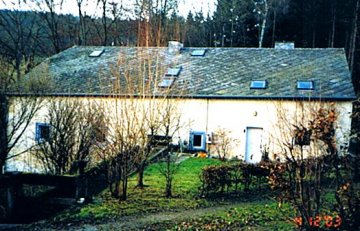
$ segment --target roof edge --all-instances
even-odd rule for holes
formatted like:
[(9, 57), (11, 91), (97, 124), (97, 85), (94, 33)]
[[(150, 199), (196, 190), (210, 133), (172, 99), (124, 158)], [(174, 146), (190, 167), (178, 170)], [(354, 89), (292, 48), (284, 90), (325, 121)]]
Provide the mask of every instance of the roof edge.
[[(245, 96), (223, 95), (169, 95), (166, 97), (172, 98), (195, 99), (229, 99), (234, 100), (238, 99), (259, 100), (299, 100), (320, 101), (352, 101), (357, 100), (357, 96), (349, 97), (317, 97), (295, 96)], [(8, 93), (5, 95), (12, 97), (31, 97), (29, 96), (36, 97), (79, 97), (118, 98), (127, 98), (134, 97), (139, 98), (141, 97), (150, 98), (150, 97), (161, 98), (165, 96), (160, 94), (150, 95), (137, 95), (115, 94), (104, 94), (92, 93), (88, 94), (84, 93), (46, 93), (42, 94), (24, 93)]]

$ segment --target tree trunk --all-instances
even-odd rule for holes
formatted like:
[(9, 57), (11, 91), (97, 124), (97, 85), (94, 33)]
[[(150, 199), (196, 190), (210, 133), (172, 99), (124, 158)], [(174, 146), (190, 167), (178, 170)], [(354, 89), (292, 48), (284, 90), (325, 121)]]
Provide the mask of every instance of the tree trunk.
[(144, 188), (144, 186), (145, 186), (143, 181), (144, 177), (145, 164), (143, 162), (138, 168), (138, 182), (136, 187), (140, 188)]
[(354, 63), (356, 47), (357, 31), (358, 27), (357, 29), (358, 14), (360, 5), (360, 0), (357, 0), (356, 6), (355, 9), (355, 13), (353, 23), (353, 28), (351, 37), (350, 41), (349, 52), (349, 65), (351, 73), (353, 73), (354, 67)]
[(172, 196), (172, 179), (171, 164), (171, 160), (170, 153), (167, 154), (166, 165), (166, 187), (165, 194), (166, 198), (171, 198)]
[(312, 38), (312, 48), (315, 48), (316, 44), (316, 29), (315, 25), (313, 25)]
[(222, 43), (221, 41), (221, 47), (224, 47), (225, 45), (225, 35), (226, 37), (225, 32), (225, 24), (223, 24), (222, 29), (222, 41), (221, 39)]
[(128, 180), (127, 176), (123, 176), (122, 185), (122, 191), (121, 200), (125, 201), (126, 199), (127, 201), (127, 180)]
[(141, 46), (141, 42), (140, 44), (141, 41), (140, 39), (142, 36), (142, 32), (141, 27), (142, 29), (141, 24), (141, 19), (139, 19), (137, 23), (138, 24), (137, 27), (137, 47), (140, 47)]
[(82, 3), (81, 1), (79, 2), (78, 0), (78, 7), (79, 23), (79, 29), (78, 44), (81, 45), (86, 45), (85, 42), (85, 38), (84, 40), (85, 35), (84, 30), (84, 19), (82, 13)]
[(336, 12), (337, 7), (336, 0), (334, 4), (333, 3), (332, 16), (332, 25), (330, 37), (329, 41), (329, 45), (332, 49), (334, 46), (335, 37), (336, 23), (336, 18), (337, 10)]
[[(273, 13), (274, 13), (273, 17), (273, 21), (272, 36), (272, 47), (275, 47), (275, 37), (276, 25), (277, 9), (276, 5), (274, 7)], [(276, 0), (275, 3), (276, 4)]]
[(4, 173), (3, 172), (3, 167), (5, 166), (5, 162), (8, 155), (8, 148), (7, 131), (8, 111), (8, 101), (5, 95), (1, 93), (0, 94), (0, 174)]
[(104, 46), (106, 46), (108, 41), (107, 42), (108, 38), (107, 24), (106, 7), (107, 0), (106, 2), (106, 0), (104, 1), (105, 0), (102, 1), (103, 5), (102, 20), (103, 27), (104, 33), (103, 47)]
[(264, 10), (262, 22), (261, 25), (262, 23), (260, 30), (259, 47), (260, 48), (262, 48), (263, 44), (263, 40), (265, 32), (266, 23), (267, 21), (268, 9), (267, 0), (264, 0)]
[(168, 178), (166, 181), (166, 190), (165, 194), (166, 198), (171, 198), (172, 196), (172, 179), (173, 178), (169, 177)]
[(50, 27), (51, 31), (52, 40), (54, 48), (56, 53), (59, 53), (61, 51), (60, 46), (58, 29), (57, 22), (58, 24), (56, 17), (56, 13), (52, 10), (54, 9), (50, 9), (50, 14), (51, 19), (49, 27)]
[(234, 10), (235, 6), (234, 5), (234, 1), (232, 1), (231, 16), (231, 24), (230, 39), (230, 47), (233, 47), (233, 43), (234, 35), (233, 36), (234, 30)]

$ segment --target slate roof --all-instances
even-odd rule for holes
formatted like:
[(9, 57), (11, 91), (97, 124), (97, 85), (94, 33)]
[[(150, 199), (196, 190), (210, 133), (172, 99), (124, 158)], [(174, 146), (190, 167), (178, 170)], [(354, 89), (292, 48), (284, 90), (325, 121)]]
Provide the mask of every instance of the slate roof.
[[(48, 66), (50, 75), (54, 80), (54, 87), (50, 94), (96, 95), (107, 95), (124, 93), (124, 88), (121, 92), (117, 86), (123, 85), (129, 81), (125, 76), (138, 76), (142, 79), (149, 79), (149, 72), (161, 81), (168, 68), (181, 66), (181, 71), (172, 88), (182, 88), (189, 97), (212, 98), (289, 98), (293, 99), (302, 98), (344, 100), (354, 99), (355, 95), (344, 49), (292, 49), (288, 50), (268, 48), (206, 48), (206, 56), (190, 56), (191, 52), (200, 48), (185, 48), (178, 54), (170, 54), (167, 48), (92, 47), (79, 47), (75, 46), (49, 58), (45, 62)], [(314, 90), (296, 90), (296, 83), (301, 80), (310, 80), (314, 82)], [(267, 89), (250, 89), (251, 80), (267, 80)], [(92, 52), (100, 49), (106, 49), (100, 57), (88, 57)], [(152, 91), (156, 91), (157, 86), (154, 84)], [(152, 59), (148, 63), (144, 61)]]

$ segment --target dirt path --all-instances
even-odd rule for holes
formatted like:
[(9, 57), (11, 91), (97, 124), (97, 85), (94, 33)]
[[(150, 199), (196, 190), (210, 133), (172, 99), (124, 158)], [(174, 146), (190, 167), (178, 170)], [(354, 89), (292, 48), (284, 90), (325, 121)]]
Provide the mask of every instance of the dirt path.
[[(217, 214), (217, 213), (229, 210), (229, 209), (238, 205), (244, 204), (244, 202), (235, 202), (235, 203), (224, 205), (220, 205), (206, 208), (185, 210), (186, 211), (172, 212), (164, 212), (152, 214), (147, 214), (143, 216), (132, 216), (121, 218), (121, 220), (115, 222), (111, 222), (104, 224), (96, 224), (98, 225), (91, 224), (87, 224), (79, 226), (73, 227), (70, 226), (62, 230), (81, 231), (96, 231), (119, 230), (141, 230), (145, 227), (155, 223), (162, 223), (168, 221), (180, 221), (206, 215)], [(51, 229), (47, 229), (48, 231), (53, 230)]]

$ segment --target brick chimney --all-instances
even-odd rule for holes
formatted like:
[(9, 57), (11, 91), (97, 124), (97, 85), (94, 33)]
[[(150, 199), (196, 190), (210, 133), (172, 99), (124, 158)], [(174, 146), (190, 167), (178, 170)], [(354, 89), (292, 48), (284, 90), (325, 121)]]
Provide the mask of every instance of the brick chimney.
[(275, 49), (294, 49), (295, 47), (295, 43), (293, 42), (275, 42)]

